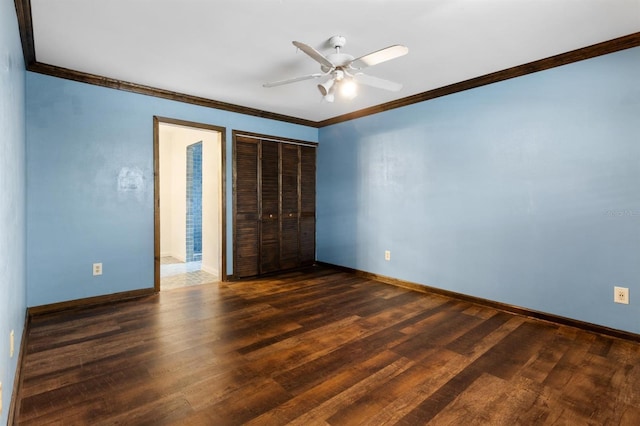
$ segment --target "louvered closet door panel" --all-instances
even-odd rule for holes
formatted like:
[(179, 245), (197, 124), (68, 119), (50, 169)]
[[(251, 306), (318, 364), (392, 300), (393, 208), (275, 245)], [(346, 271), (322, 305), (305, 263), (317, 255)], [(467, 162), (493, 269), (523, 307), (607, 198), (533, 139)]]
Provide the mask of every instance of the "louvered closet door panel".
[(299, 231), (298, 224), (299, 202), (299, 148), (297, 145), (285, 144), (281, 144), (281, 217), (280, 240), (280, 265), (282, 269), (287, 269), (299, 266)]
[(235, 212), (235, 251), (234, 274), (239, 277), (256, 276), (259, 272), (258, 264), (260, 231), (259, 227), (258, 168), (258, 145), (255, 140), (237, 138), (235, 146), (235, 193), (236, 197)]
[(261, 200), (262, 204), (261, 243), (261, 273), (266, 273), (276, 271), (280, 269), (279, 259), (280, 253), (279, 247), (280, 243), (279, 234), (279, 144), (274, 142), (261, 141)]
[(300, 261), (302, 265), (307, 265), (312, 264), (315, 260), (315, 234), (316, 220), (315, 216), (316, 206), (316, 149), (309, 147), (300, 147), (300, 232)]

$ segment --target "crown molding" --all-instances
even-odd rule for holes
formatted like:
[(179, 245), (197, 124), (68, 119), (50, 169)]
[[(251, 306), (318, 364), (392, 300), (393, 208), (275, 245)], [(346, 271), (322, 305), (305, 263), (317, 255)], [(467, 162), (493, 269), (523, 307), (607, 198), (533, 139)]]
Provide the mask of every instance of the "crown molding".
[(161, 89), (129, 82), (73, 70), (61, 67), (36, 62), (27, 66), (27, 70), (33, 72), (104, 87), (137, 93), (210, 108), (281, 121), (312, 127), (317, 127), (317, 122), (313, 121), (233, 104)]
[(553, 68), (627, 49), (640, 46), (640, 32), (632, 34), (571, 51), (506, 69), (474, 78), (400, 99), (321, 121), (317, 123), (320, 128), (331, 125), (418, 103), (467, 90), (502, 81)]
[(531, 62), (442, 87), (321, 121), (314, 121), (190, 95), (119, 80), (37, 62), (35, 52), (31, 8), (31, 0), (15, 0), (16, 9), (26, 69), (29, 71), (90, 84), (202, 106), (227, 111), (306, 126), (319, 128), (391, 110), (494, 83), (557, 67), (627, 49), (640, 46), (640, 32), (631, 34), (539, 60)]
[(31, 0), (15, 0), (15, 6), (23, 52), (24, 61), (27, 68), (36, 61), (35, 58), (35, 46), (33, 36), (33, 31), (31, 7)]

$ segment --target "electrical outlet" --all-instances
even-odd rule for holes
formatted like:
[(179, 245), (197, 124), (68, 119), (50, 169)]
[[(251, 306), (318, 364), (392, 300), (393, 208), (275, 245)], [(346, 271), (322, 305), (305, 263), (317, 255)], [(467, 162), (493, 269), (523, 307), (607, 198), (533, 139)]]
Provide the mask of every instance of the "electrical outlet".
[(386, 250), (385, 253), (385, 259), (386, 261), (390, 261), (391, 255), (389, 250)]
[(94, 263), (93, 266), (93, 275), (95, 276), (102, 275), (102, 263)]
[(10, 349), (10, 358), (12, 358), (14, 354), (14, 330), (11, 330), (10, 335), (10, 341), (9, 345)]
[(614, 286), (614, 302), (617, 303), (625, 304), (629, 304), (629, 289), (627, 288)]

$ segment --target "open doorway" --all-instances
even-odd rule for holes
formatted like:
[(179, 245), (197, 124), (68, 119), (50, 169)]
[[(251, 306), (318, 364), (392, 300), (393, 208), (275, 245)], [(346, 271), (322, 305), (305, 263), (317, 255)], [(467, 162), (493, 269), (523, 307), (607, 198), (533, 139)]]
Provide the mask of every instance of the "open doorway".
[(224, 128), (164, 118), (154, 117), (154, 127), (155, 233), (154, 255), (155, 259), (155, 291), (222, 281), (225, 277), (224, 171)]

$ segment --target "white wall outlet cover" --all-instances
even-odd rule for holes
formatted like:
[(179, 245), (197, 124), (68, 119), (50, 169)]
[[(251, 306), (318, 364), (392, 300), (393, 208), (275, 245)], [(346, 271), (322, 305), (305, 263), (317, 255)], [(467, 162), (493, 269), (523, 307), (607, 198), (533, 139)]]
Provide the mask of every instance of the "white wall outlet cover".
[(614, 289), (614, 302), (617, 303), (625, 304), (629, 304), (629, 290), (628, 288), (615, 286)]
[(95, 276), (102, 275), (102, 271), (103, 271), (102, 267), (102, 263), (94, 263), (93, 266), (93, 275)]

